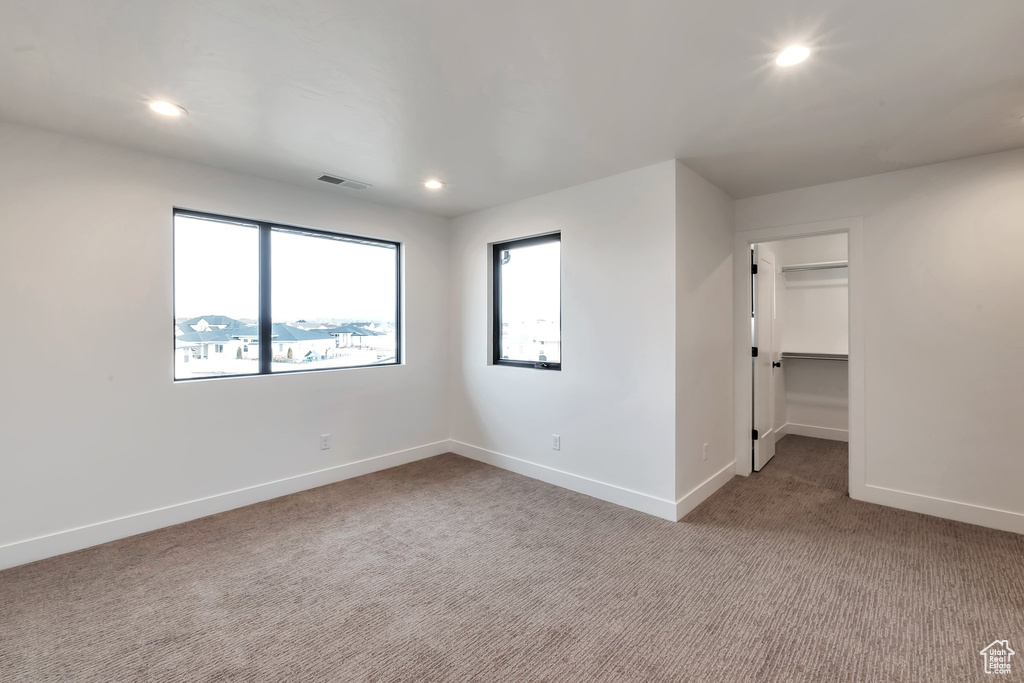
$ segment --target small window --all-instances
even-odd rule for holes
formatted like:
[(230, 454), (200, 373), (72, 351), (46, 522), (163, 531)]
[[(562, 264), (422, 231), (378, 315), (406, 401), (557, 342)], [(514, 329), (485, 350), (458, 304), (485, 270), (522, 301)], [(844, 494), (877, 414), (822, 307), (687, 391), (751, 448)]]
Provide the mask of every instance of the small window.
[(560, 234), (556, 233), (497, 244), (493, 244), (493, 362), (497, 365), (511, 365), (542, 369), (561, 370), (560, 246)]

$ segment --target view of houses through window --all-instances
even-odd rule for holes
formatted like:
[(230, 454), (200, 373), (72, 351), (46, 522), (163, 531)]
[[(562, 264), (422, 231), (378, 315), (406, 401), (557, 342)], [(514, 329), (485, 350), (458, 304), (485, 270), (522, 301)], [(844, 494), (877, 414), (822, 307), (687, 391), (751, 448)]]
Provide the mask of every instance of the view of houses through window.
[(177, 212), (175, 216), (174, 309), (175, 379), (254, 374), (260, 373), (260, 230), (269, 231), (269, 261), (271, 332), (269, 373), (317, 369), (391, 364), (398, 363), (398, 245), (393, 243)]

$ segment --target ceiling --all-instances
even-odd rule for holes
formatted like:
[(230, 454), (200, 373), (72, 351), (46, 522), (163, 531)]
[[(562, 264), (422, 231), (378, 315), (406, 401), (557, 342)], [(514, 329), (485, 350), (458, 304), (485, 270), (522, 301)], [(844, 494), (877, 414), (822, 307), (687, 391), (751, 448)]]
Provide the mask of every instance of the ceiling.
[[(428, 0), (53, 0), (0, 0), (0, 118), (343, 194), (450, 216), (534, 195), (676, 157), (737, 198), (1024, 146), (1024, 3), (1019, 0), (771, 0)], [(768, 63), (771, 53), (795, 41), (815, 45), (809, 61), (785, 71)], [(181, 121), (159, 117), (143, 105), (153, 98), (175, 101), (191, 112)], [(322, 171), (373, 184), (361, 193), (316, 182)], [(421, 185), (428, 176), (444, 179), (448, 187), (432, 194)]]

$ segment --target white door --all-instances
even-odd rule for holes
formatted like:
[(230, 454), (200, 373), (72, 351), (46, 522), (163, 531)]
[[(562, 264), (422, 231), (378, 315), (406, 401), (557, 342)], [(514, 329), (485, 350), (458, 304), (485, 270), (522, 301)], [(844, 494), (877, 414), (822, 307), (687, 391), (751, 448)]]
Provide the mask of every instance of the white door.
[(776, 262), (774, 254), (763, 246), (754, 245), (751, 262), (757, 265), (756, 274), (752, 273), (752, 346), (757, 348), (757, 356), (752, 358), (754, 370), (753, 375), (753, 409), (754, 421), (753, 428), (758, 435), (753, 441), (753, 469), (758, 472), (775, 455), (774, 404), (775, 389), (773, 363), (775, 359), (774, 334), (776, 307)]

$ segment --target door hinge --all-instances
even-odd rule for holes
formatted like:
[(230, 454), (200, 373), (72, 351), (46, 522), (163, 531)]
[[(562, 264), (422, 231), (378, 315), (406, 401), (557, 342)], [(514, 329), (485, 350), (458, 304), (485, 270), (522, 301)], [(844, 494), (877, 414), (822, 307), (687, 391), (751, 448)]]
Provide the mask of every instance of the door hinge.
[(757, 441), (759, 439), (759, 435), (758, 430), (754, 429), (752, 431), (752, 439), (753, 441)]
[(758, 266), (756, 263), (751, 265), (751, 273), (756, 275), (758, 272)]
[(758, 357), (758, 347), (752, 347), (752, 357)]

